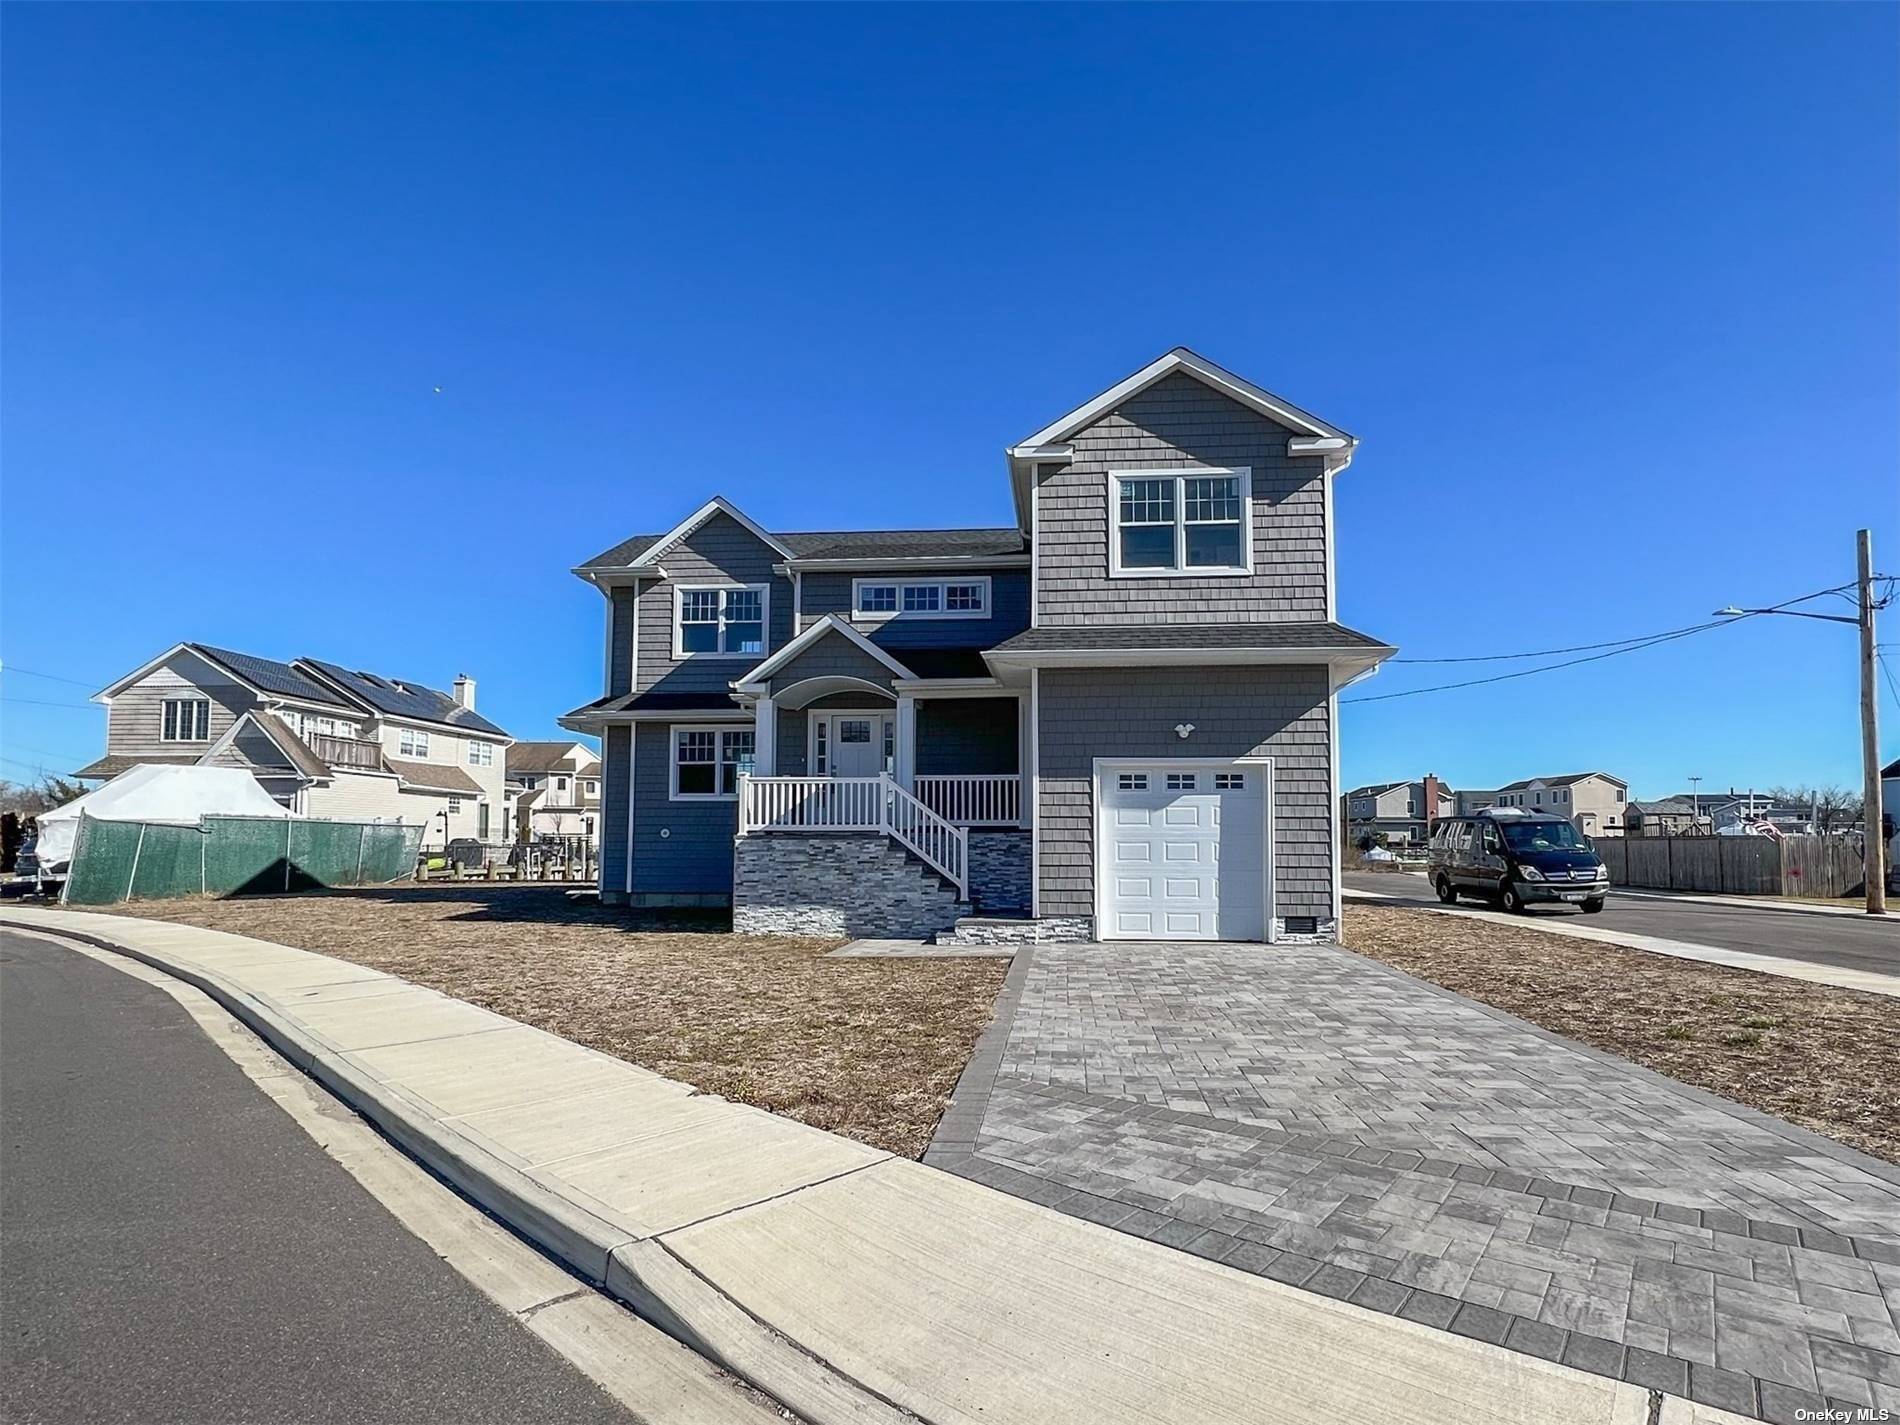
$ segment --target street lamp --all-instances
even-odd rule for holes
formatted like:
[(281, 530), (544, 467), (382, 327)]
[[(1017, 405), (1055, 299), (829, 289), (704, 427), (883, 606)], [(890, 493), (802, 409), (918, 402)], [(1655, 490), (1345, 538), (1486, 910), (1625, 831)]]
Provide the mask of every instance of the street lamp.
[(1734, 618), (1772, 614), (1855, 625), (1860, 632), (1860, 713), (1863, 769), (1863, 864), (1867, 913), (1885, 914), (1885, 848), (1881, 836), (1883, 825), (1875, 684), (1875, 634), (1871, 532), (1863, 528), (1857, 534), (1858, 613), (1855, 617), (1815, 613), (1783, 608), (1742, 609), (1732, 605), (1715, 611), (1715, 617)]

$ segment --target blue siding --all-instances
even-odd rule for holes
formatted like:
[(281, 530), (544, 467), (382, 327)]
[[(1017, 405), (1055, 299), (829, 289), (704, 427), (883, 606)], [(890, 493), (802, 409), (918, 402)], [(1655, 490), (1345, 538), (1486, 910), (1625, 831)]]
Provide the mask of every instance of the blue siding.
[[(1029, 627), (1029, 571), (1017, 569), (962, 571), (952, 568), (935, 571), (908, 570), (882, 578), (931, 578), (984, 575), (991, 580), (991, 617), (980, 620), (940, 619), (861, 621), (856, 626), (887, 648), (991, 647)], [(829, 613), (851, 616), (853, 578), (881, 577), (875, 574), (815, 573), (802, 576), (802, 610), (804, 626)]]
[(637, 896), (731, 894), (736, 801), (669, 801), (671, 766), (671, 725), (642, 723), (637, 729), (634, 775), (636, 801), (633, 838), (634, 892)]
[(609, 726), (603, 738), (603, 795), (601, 811), (601, 886), (604, 896), (616, 898), (625, 894), (626, 881), (627, 833), (628, 758), (631, 745), (629, 727)]

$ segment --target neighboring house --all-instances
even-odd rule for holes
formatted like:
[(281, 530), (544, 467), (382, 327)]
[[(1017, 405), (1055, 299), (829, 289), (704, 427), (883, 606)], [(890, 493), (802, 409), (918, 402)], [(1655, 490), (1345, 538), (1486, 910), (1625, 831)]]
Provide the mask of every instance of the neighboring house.
[(561, 722), (604, 739), (602, 900), (639, 905), (732, 904), (737, 929), (902, 934), (946, 932), (973, 908), (991, 917), (957, 932), (971, 938), (1326, 939), (1339, 916), (1335, 693), (1394, 650), (1336, 623), (1331, 480), (1352, 459), (1356, 438), (1183, 349), (1176, 349), (1006, 452), (1018, 523), (1006, 528), (792, 533), (768, 528), (718, 497), (663, 534), (627, 538), (575, 570), (608, 600), (603, 696)]
[(531, 841), (542, 837), (583, 838), (596, 850), (600, 843), (601, 774), (599, 754), (579, 741), (533, 741), (513, 743), (507, 753), (507, 779), (516, 789), (516, 831), (518, 840)]
[(508, 735), (475, 711), (475, 682), (458, 676), (452, 694), (310, 658), (283, 662), (196, 643), (180, 643), (95, 695), (108, 711), (106, 754), (73, 775), (109, 779), (139, 763), (218, 765), (247, 769), (276, 800), (304, 817), (423, 825), (425, 846), (440, 847), (447, 839), (472, 838), (495, 845), (507, 841), (509, 808), (503, 781)]
[(1586, 836), (1619, 836), (1624, 834), (1624, 819), (1627, 806), (1627, 782), (1599, 771), (1517, 781), (1498, 789), (1494, 805), (1554, 813), (1570, 820)]
[(1497, 804), (1499, 792), (1493, 790), (1462, 790), (1454, 793), (1455, 815), (1468, 816)]
[(1382, 835), (1387, 846), (1423, 846), (1429, 839), (1432, 825), (1438, 818), (1453, 815), (1457, 808), (1456, 795), (1429, 773), (1424, 778), (1412, 781), (1375, 784), (1355, 789), (1345, 794), (1348, 845), (1357, 846), (1365, 837)]
[(1714, 800), (1705, 808), (1708, 824), (1715, 834), (1742, 834), (1753, 829), (1766, 828), (1779, 835), (1811, 835), (1816, 830), (1812, 807), (1806, 805), (1782, 803), (1769, 796), (1750, 793), (1727, 800)]
[(1667, 798), (1653, 801), (1632, 801), (1627, 804), (1625, 815), (1625, 835), (1631, 837), (1659, 837), (1693, 835), (1707, 826), (1699, 826), (1695, 807), (1687, 798)]

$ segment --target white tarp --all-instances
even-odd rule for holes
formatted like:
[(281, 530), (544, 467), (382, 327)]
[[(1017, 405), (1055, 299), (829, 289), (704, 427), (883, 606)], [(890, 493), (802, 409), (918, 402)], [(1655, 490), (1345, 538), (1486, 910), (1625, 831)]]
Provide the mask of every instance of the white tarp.
[(249, 772), (233, 768), (139, 764), (98, 789), (60, 807), (39, 815), (36, 854), (43, 872), (62, 872), (71, 858), (81, 814), (100, 820), (169, 823), (195, 826), (204, 815), (287, 818), (291, 813), (268, 795)]

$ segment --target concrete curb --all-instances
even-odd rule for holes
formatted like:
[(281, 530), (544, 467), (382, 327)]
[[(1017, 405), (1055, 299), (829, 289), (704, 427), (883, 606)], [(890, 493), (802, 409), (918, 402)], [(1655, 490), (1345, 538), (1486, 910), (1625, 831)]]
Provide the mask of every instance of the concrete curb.
[[(6, 908), (0, 923), (65, 936), (139, 961), (199, 988), (466, 1197), (651, 1323), (813, 1423), (983, 1420), (1276, 1422), (1336, 1415), (1438, 1425), (1570, 1420), (1627, 1425), (1653, 1418), (1661, 1396), (1275, 1284), (1047, 1210), (971, 1182), (725, 1101), (386, 975), (302, 951), (164, 923)], [(383, 1043), (345, 1049), (350, 1025), (377, 1021)], [(493, 1085), (515, 1086), (511, 1102), (486, 1104)], [(434, 1017), (434, 1038), (399, 1037)], [(280, 1003), (289, 994), (310, 1011), (307, 1019)]]

